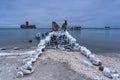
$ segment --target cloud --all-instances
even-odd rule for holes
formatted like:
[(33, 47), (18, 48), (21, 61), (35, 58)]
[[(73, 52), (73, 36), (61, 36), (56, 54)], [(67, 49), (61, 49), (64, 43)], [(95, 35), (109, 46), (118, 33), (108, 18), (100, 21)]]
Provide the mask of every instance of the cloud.
[(0, 11), (1, 9), (0, 16), (0, 25), (6, 26), (10, 26), (11, 27), (13, 25), (17, 27), (26, 21), (30, 21), (31, 24), (35, 24), (40, 27), (44, 27), (43, 26), (47, 27), (51, 27), (51, 23), (54, 19), (59, 24), (61, 25), (65, 19), (69, 21), (68, 22), (69, 26), (76, 25), (83, 25), (89, 27), (103, 27), (107, 25), (109, 25), (115, 27), (119, 27), (120, 19), (120, 13), (119, 9), (120, 9), (119, 5), (120, 1), (118, 0), (18, 0), (2, 0), (0, 2)]

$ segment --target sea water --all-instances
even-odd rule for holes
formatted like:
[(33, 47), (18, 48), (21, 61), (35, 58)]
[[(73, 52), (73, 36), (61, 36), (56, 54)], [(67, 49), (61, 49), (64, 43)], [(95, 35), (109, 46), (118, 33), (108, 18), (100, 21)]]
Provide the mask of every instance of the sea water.
[(93, 52), (96, 53), (103, 53), (101, 54), (108, 53), (120, 53), (120, 36), (119, 38), (120, 34), (120, 29), (107, 29), (109, 30), (103, 29), (83, 29), (79, 31), (70, 31), (70, 32), (77, 40), (79, 44), (85, 46)]
[[(41, 33), (42, 34), (47, 32), (51, 30), (52, 29), (41, 29), (43, 28), (39, 29), (24, 29), (10, 28), (1, 28), (0, 31), (0, 48), (4, 48), (11, 49), (15, 47), (19, 47), (24, 49), (33, 47), (37, 47), (37, 45), (39, 42), (40, 41), (35, 38), (36, 33)], [(32, 43), (29, 42), (29, 40), (32, 40)]]
[[(120, 29), (107, 29), (109, 30), (103, 29), (83, 29), (79, 30), (71, 30), (69, 31), (71, 35), (77, 39), (77, 42), (81, 45), (86, 47), (92, 51), (92, 52), (97, 53), (120, 53)], [(40, 33), (42, 34), (50, 31), (52, 30), (47, 28), (45, 29), (42, 28), (38, 29), (15, 29), (11, 28), (7, 29), (9, 28), (3, 29), (1, 27), (0, 32), (0, 48), (4, 48), (3, 47), (11, 49), (15, 47), (19, 47), (25, 49), (23, 48), (37, 47), (37, 45), (39, 42), (40, 41), (35, 38), (36, 33)], [(29, 43), (29, 40), (32, 40), (32, 43)]]

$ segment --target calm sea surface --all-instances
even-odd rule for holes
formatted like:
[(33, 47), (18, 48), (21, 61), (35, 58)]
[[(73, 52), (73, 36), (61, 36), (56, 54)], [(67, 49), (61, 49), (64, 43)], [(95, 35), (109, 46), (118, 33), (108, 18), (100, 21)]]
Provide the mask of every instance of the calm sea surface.
[[(118, 29), (103, 30), (105, 29), (83, 29), (79, 31), (69, 31), (71, 34), (72, 35), (76, 38), (78, 43), (83, 46), (85, 46), (91, 50), (92, 52), (99, 53), (120, 53), (120, 29), (116, 30)], [(38, 46), (36, 45), (40, 42), (35, 39), (35, 34), (39, 32), (40, 34), (41, 32), (41, 34), (52, 30), (50, 29), (0, 29), (0, 48), (6, 47), (7, 48), (21, 47), (22, 48), (28, 48)], [(30, 40), (34, 40), (33, 41), (32, 43), (27, 42)]]

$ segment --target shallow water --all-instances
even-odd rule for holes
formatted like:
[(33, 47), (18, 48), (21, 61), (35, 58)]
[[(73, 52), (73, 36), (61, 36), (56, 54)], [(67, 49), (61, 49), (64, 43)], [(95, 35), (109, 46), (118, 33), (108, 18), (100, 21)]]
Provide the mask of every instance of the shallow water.
[[(69, 31), (73, 36), (74, 37), (76, 38), (78, 43), (83, 46), (85, 46), (91, 50), (92, 52), (99, 53), (120, 53), (120, 36), (119, 38), (120, 33), (120, 29), (112, 29), (108, 30), (100, 29), (83, 29), (79, 31)], [(0, 29), (0, 47), (3, 48), (1, 47), (11, 48), (18, 47), (25, 48), (36, 47), (39, 42), (39, 41), (35, 39), (35, 34), (39, 32), (41, 33), (41, 34), (52, 30), (50, 29)], [(27, 42), (30, 40), (34, 41), (31, 43)]]

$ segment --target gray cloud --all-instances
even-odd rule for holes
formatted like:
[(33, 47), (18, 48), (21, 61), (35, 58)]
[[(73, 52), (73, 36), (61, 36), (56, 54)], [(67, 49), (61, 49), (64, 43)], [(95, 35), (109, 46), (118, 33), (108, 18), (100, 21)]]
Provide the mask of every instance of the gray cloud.
[(40, 27), (50, 27), (53, 20), (57, 21), (59, 25), (60, 24), (61, 25), (65, 19), (68, 20), (69, 26), (76, 25), (82, 25), (88, 27), (103, 27), (107, 25), (114, 27), (119, 27), (120, 19), (120, 6), (119, 8), (120, 1), (118, 0), (2, 0), (0, 2), (0, 25), (3, 26), (14, 26), (18, 27), (19, 25), (23, 23), (27, 20), (31, 22), (33, 24), (35, 24)]

